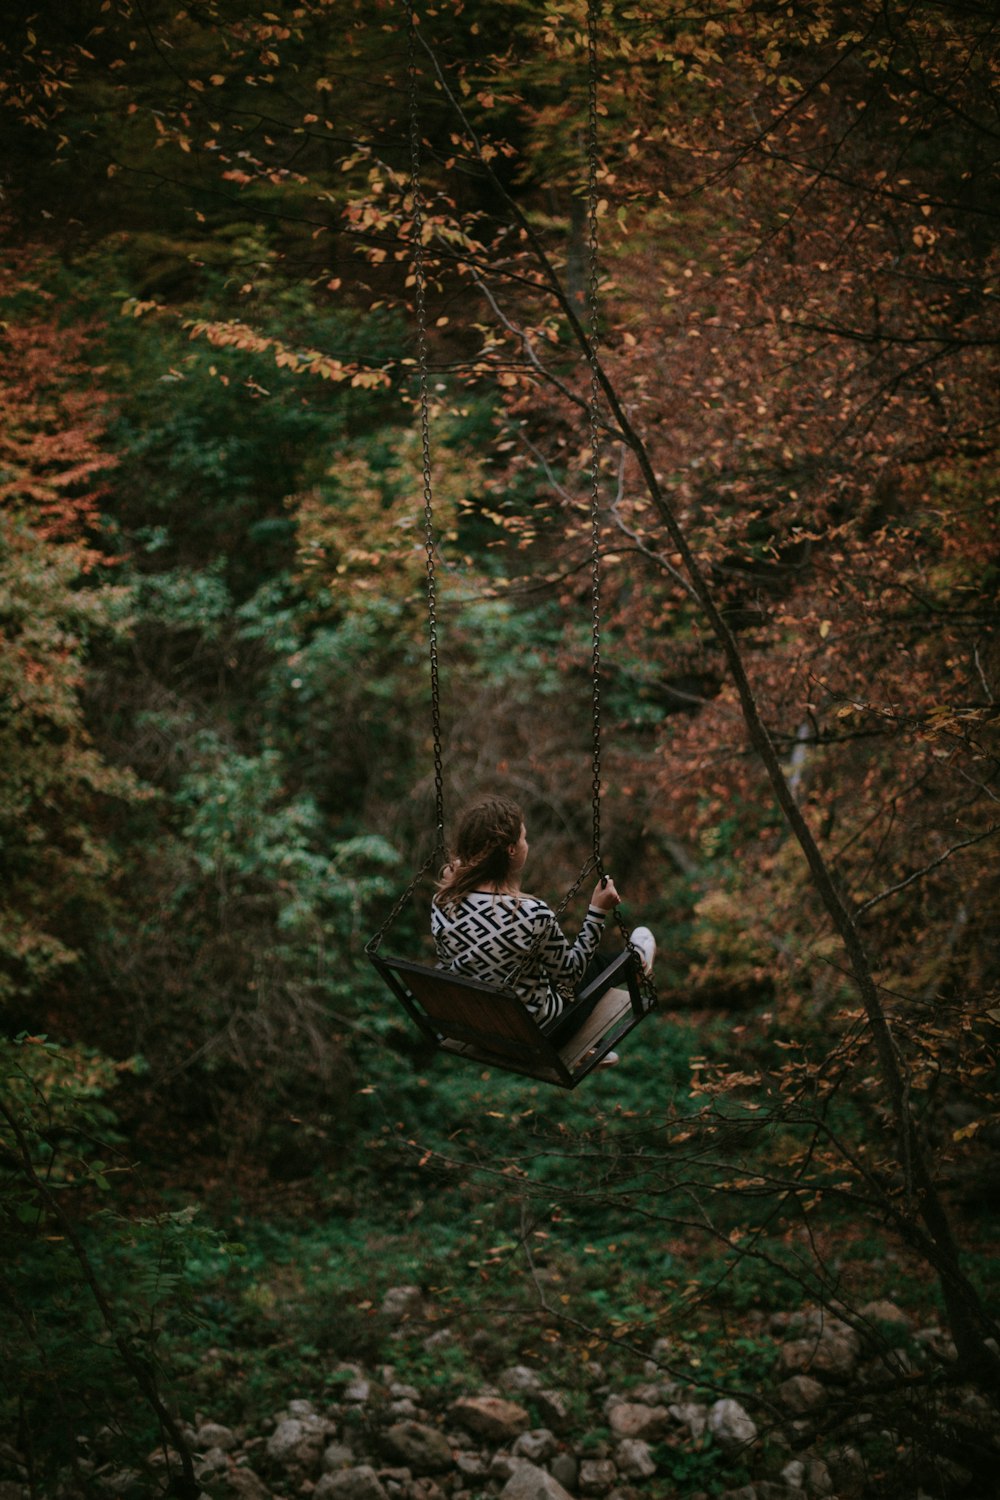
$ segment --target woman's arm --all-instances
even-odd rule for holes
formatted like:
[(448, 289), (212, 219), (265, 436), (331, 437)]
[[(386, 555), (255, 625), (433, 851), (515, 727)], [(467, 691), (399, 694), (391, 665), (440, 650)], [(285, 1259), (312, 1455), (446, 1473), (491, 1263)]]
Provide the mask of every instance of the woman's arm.
[(575, 988), (585, 974), (589, 961), (597, 950), (603, 934), (606, 911), (593, 905), (589, 907), (579, 934), (572, 944), (568, 941), (551, 909), (541, 903), (536, 916), (537, 924), (537, 961), (555, 989), (562, 990)]

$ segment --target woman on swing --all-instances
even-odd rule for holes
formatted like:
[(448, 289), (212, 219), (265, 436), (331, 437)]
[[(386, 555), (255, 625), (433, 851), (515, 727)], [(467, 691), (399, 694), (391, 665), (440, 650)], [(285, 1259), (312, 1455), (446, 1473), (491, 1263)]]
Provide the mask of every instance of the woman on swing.
[[(594, 979), (606, 963), (595, 962), (607, 914), (621, 900), (612, 880), (606, 877), (595, 886), (584, 923), (574, 943), (565, 937), (551, 908), (541, 900), (522, 892), (520, 882), (529, 849), (522, 810), (512, 799), (494, 795), (468, 808), (459, 824), (450, 863), (445, 866), (431, 908), (431, 927), (441, 968), (503, 987), (514, 977), (514, 991), (557, 1046), (571, 1037), (600, 998), (598, 993), (582, 1005), (575, 997), (585, 979)], [(646, 973), (651, 972), (656, 943), (648, 927), (634, 929), (629, 940), (639, 952)], [(616, 1052), (603, 1058), (604, 1066), (619, 1061)]]

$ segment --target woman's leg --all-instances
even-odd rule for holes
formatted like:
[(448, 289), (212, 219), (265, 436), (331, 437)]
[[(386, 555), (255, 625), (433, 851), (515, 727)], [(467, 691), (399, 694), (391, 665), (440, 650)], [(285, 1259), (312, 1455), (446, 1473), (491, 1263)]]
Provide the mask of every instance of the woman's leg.
[[(546, 1034), (558, 1048), (569, 1040), (589, 1016), (614, 982), (613, 975), (584, 1000), (575, 999), (565, 1005), (561, 1013), (548, 1023), (544, 1028)], [(591, 960), (578, 988), (579, 993), (600, 978), (615, 961), (619, 955), (598, 953)]]
[[(560, 1014), (544, 1027), (545, 1032), (557, 1047), (570, 1040), (582, 1024), (587, 1019), (610, 988), (622, 979), (620, 971), (608, 972), (621, 956), (621, 952), (612, 954), (598, 953), (592, 958), (577, 991), (585, 990), (596, 981), (603, 980), (584, 1001), (576, 1000), (566, 1005)], [(651, 972), (656, 950), (655, 938), (648, 928), (636, 928), (630, 935), (630, 939), (646, 973)]]

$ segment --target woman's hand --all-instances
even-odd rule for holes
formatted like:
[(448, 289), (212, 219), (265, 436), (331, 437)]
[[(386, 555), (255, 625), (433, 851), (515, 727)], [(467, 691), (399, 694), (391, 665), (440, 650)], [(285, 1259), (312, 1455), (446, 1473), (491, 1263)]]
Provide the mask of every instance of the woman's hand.
[(595, 887), (589, 904), (596, 909), (607, 912), (621, 901), (613, 880), (609, 877), (605, 876)]

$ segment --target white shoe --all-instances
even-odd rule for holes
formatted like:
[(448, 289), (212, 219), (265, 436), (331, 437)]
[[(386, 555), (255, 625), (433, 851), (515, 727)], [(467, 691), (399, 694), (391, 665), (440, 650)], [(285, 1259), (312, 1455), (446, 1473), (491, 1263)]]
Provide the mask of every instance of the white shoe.
[(646, 927), (637, 927), (630, 935), (630, 943), (638, 951), (643, 970), (647, 976), (651, 975), (656, 953), (656, 941), (650, 929)]
[(603, 1068), (612, 1067), (618, 1064), (620, 1060), (619, 1054), (614, 1051), (609, 1051), (600, 1061), (597, 1066)]

